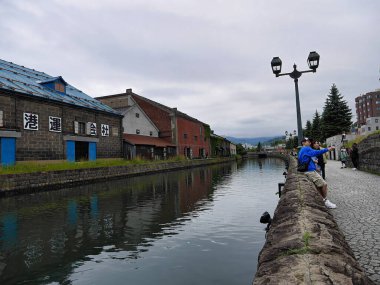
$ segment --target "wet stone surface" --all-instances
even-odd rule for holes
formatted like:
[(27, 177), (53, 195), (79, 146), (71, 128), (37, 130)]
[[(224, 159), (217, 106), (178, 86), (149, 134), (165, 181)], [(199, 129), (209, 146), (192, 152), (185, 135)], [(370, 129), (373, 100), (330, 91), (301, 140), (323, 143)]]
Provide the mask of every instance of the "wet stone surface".
[(376, 284), (380, 284), (380, 208), (379, 204), (380, 198), (380, 176), (360, 171), (355, 171), (350, 168), (341, 169), (339, 161), (329, 161), (326, 165), (326, 180), (328, 184), (328, 197), (333, 203), (337, 204), (337, 208), (330, 211), (333, 215), (339, 227), (344, 234), (347, 241), (359, 263), (363, 267), (369, 278), (373, 280)]

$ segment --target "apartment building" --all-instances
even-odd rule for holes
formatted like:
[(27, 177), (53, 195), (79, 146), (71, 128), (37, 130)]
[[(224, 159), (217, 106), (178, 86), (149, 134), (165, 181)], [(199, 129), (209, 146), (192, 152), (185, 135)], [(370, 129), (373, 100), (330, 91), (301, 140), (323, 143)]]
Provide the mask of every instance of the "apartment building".
[(356, 97), (355, 100), (356, 111), (358, 127), (359, 128), (362, 126), (367, 124), (367, 118), (376, 117), (380, 117), (380, 90), (376, 90), (376, 91), (366, 93), (366, 94)]

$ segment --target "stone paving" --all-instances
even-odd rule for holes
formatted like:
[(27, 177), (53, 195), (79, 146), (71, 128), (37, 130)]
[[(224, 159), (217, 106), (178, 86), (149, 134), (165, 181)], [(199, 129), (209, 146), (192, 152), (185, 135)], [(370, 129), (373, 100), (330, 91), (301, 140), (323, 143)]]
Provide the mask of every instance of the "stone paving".
[(368, 277), (372, 279), (376, 284), (380, 284), (380, 176), (360, 171), (355, 171), (350, 168), (341, 169), (341, 163), (338, 161), (329, 161), (326, 165), (326, 180), (328, 184), (328, 197), (338, 208), (330, 210), (360, 264), (366, 272)]

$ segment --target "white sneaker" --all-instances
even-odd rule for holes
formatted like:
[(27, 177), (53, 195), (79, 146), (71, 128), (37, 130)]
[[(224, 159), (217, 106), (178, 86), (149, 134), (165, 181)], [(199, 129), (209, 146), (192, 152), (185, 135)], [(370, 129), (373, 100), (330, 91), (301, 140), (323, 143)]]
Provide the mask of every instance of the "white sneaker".
[(356, 171), (356, 168), (352, 168), (352, 170)]
[(336, 204), (334, 204), (328, 200), (326, 198), (325, 202), (325, 206), (328, 208), (332, 209), (336, 208)]

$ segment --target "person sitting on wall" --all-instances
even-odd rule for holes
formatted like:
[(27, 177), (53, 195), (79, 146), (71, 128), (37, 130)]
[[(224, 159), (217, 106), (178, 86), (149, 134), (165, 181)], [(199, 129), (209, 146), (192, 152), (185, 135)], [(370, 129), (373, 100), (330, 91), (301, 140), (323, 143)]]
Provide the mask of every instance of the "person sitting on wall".
[(326, 207), (331, 209), (336, 208), (336, 205), (331, 202), (327, 199), (327, 184), (325, 180), (316, 171), (316, 166), (312, 158), (325, 153), (336, 148), (333, 146), (324, 149), (318, 150), (312, 150), (311, 146), (313, 142), (312, 139), (305, 138), (301, 141), (302, 147), (299, 153), (298, 158), (299, 164), (308, 163), (308, 168), (306, 172), (304, 172), (308, 179), (315, 185), (322, 197)]
[(341, 138), (341, 143), (344, 143), (346, 140), (346, 135), (344, 131)]

